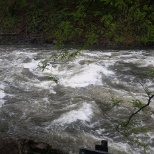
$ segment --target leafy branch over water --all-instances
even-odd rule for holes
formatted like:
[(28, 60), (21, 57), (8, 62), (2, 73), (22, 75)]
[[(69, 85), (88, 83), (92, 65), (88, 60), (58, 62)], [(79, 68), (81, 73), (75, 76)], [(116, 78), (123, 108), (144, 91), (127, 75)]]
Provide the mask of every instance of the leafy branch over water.
[[(143, 148), (144, 152), (145, 153), (147, 154), (148, 152), (148, 145), (133, 135), (133, 134), (137, 134), (142, 133), (143, 137), (145, 135), (146, 137), (147, 128), (140, 123), (142, 122), (139, 122), (139, 119), (135, 119), (134, 121), (135, 115), (136, 117), (139, 113), (140, 112), (144, 110), (151, 104), (152, 100), (154, 97), (154, 93), (149, 91), (147, 88), (145, 88), (144, 84), (143, 84), (140, 82), (143, 88), (145, 93), (146, 93), (146, 97), (148, 97), (147, 102), (146, 104), (142, 102), (138, 99), (132, 100), (131, 103), (136, 111), (134, 111), (129, 115), (124, 118), (120, 119), (114, 119), (114, 117), (110, 117), (114, 123), (116, 123), (117, 127), (116, 125), (115, 129), (118, 133), (124, 137), (125, 142), (130, 142), (132, 145), (132, 149), (134, 144), (135, 144), (139, 147)], [(120, 104), (118, 104), (122, 101), (114, 100), (113, 101), (113, 106), (123, 106)], [(148, 114), (148, 112), (146, 109), (146, 114)], [(119, 103), (114, 103), (117, 102)]]
[[(146, 92), (148, 97), (148, 101), (147, 104), (143, 105), (144, 104), (138, 106), (142, 106), (140, 107), (139, 108), (139, 109), (131, 114), (128, 119), (125, 125), (123, 126), (126, 127), (127, 127), (134, 116), (137, 114), (145, 108), (150, 105), (151, 101), (154, 97), (154, 94), (151, 95), (149, 92)], [(141, 102), (137, 100), (135, 102), (139, 103)]]

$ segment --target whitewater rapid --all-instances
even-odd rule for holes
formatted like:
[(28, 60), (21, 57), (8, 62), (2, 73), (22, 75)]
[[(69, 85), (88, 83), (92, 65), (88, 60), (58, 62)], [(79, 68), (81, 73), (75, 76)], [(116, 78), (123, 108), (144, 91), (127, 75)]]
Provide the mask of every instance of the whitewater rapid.
[[(0, 49), (0, 107), (0, 137), (6, 137), (29, 138), (36, 140), (42, 140), (52, 144), (56, 147), (60, 147), (65, 151), (72, 153), (78, 153), (78, 148), (82, 146), (88, 147), (92, 147), (102, 139), (107, 139), (109, 142), (109, 150), (115, 154), (142, 153), (143, 150), (131, 145), (126, 141), (122, 140), (120, 136), (115, 130), (115, 126), (110, 119), (104, 116), (108, 109), (112, 98), (123, 100), (126, 105), (127, 106), (114, 108), (109, 115), (114, 117), (124, 115), (129, 112), (127, 102), (135, 98), (140, 99), (146, 102), (145, 92), (140, 82), (142, 81), (145, 87), (154, 92), (154, 79), (147, 75), (148, 69), (154, 69), (154, 50), (123, 50), (119, 51), (113, 50), (88, 51), (90, 50), (81, 51), (79, 55), (74, 59), (63, 62), (57, 61), (57, 64), (51, 64), (52, 60), (48, 57), (51, 57), (52, 53), (59, 53), (60, 51), (53, 50), (51, 47), (31, 46), (1, 46)], [(150, 111), (147, 114), (149, 120), (143, 121), (143, 125), (147, 124), (149, 129), (146, 138), (141, 136), (138, 138), (148, 145), (149, 150), (147, 151), (151, 154), (154, 152), (153, 146), (154, 142), (153, 138), (154, 134), (153, 123), (154, 125), (154, 120), (153, 99)], [(45, 60), (49, 60), (47, 66), (43, 71), (40, 67)], [(51, 76), (57, 79), (57, 83), (49, 79)], [(142, 112), (140, 116), (145, 118)], [(146, 76), (146, 80), (142, 78)], [(73, 48), (70, 52), (74, 51)]]

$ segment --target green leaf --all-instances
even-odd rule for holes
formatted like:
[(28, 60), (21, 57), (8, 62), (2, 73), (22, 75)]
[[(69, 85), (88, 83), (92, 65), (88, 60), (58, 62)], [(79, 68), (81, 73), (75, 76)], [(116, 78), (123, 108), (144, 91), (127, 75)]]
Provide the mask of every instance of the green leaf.
[(137, 100), (132, 100), (131, 103), (132, 103), (134, 107), (140, 108), (144, 105), (143, 102), (139, 101), (141, 100), (135, 99)]
[(57, 77), (49, 76), (48, 79), (49, 80), (53, 81), (57, 84), (58, 83), (58, 79), (55, 78)]
[(120, 105), (122, 101), (123, 100), (115, 99), (117, 98), (112, 98), (111, 102), (113, 107), (116, 106), (120, 106)]

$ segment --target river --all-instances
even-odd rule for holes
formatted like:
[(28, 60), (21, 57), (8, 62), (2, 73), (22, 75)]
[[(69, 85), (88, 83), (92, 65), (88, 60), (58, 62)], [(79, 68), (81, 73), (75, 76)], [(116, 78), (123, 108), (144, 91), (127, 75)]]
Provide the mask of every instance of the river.
[[(101, 138), (108, 140), (109, 147), (109, 151), (115, 154), (141, 154), (145, 152), (143, 146), (146, 145), (147, 154), (154, 154), (154, 101), (153, 99), (149, 108), (143, 112), (142, 111), (136, 116), (139, 124), (146, 127), (147, 131), (144, 133), (135, 134), (137, 133), (130, 134), (132, 139), (142, 142), (145, 145), (139, 146), (135, 144), (136, 141), (130, 141), (124, 138), (115, 128), (117, 124), (114, 119), (128, 118), (129, 113), (130, 114), (137, 109), (130, 105), (131, 100), (138, 99), (147, 104), (147, 99), (144, 88), (154, 92), (154, 78), (149, 75), (149, 70), (154, 68), (154, 50), (101, 50), (91, 51), (87, 50), (81, 51), (79, 55), (74, 59), (64, 62), (58, 62), (58, 64), (50, 64), (42, 71), (39, 66), (55, 52), (60, 53), (48, 46), (32, 46), (28, 45), (4, 46), (0, 45), (0, 50), (0, 135), (1, 138), (9, 137), (14, 138), (24, 138), (42, 141), (50, 143), (55, 147), (73, 154), (78, 153), (79, 147), (89, 147), (94, 148), (95, 143), (100, 143)], [(114, 100), (120, 100), (121, 105), (112, 106)], [(55, 77), (59, 83), (49, 80), (49, 76)], [(73, 48), (70, 52), (74, 51)]]

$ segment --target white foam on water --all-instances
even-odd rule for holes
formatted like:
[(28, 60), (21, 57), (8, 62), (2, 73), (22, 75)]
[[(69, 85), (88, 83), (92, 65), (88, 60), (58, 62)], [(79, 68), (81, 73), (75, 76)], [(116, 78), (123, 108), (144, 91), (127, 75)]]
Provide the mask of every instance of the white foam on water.
[(123, 60), (123, 62), (128, 63), (138, 64), (140, 67), (145, 67), (150, 66), (154, 67), (154, 62), (153, 58), (149, 57), (146, 58), (148, 59), (143, 59), (131, 57), (131, 58)]
[(0, 99), (4, 98), (6, 95), (3, 90), (0, 90)]
[(97, 57), (100, 56), (96, 53), (94, 53), (84, 52), (84, 56), (85, 55), (93, 57)]
[(61, 67), (60, 65), (57, 65), (57, 67), (52, 67), (52, 65), (47, 66), (43, 73), (53, 75), (58, 77), (59, 78), (59, 82), (58, 83), (66, 87), (74, 87), (72, 88), (81, 87), (85, 87), (89, 85), (102, 85), (102, 75), (109, 76), (114, 74), (114, 72), (107, 69), (108, 65), (106, 66), (102, 66), (98, 64), (94, 63), (82, 65), (79, 64), (80, 60), (83, 60), (79, 58), (74, 61), (68, 64), (72, 66), (69, 68), (67, 68), (67, 65)]
[[(89, 85), (103, 85), (102, 80), (102, 75), (109, 76), (114, 74), (114, 72), (107, 69), (109, 65), (110, 65), (116, 62), (115, 61), (110, 63), (109, 61), (102, 63), (105, 65), (103, 66), (100, 65), (95, 62), (89, 63), (91, 64), (86, 63), (83, 65), (80, 64), (80, 61), (88, 59), (86, 57), (82, 56), (78, 56), (75, 60), (63, 65), (57, 65), (57, 67), (52, 67), (52, 65), (48, 65), (43, 72), (43, 73), (53, 75), (58, 77), (59, 78), (59, 82), (58, 83), (66, 87), (70, 87), (74, 88), (81, 87), (85, 87)], [(93, 53), (84, 53), (83, 51), (83, 55), (88, 55), (93, 57), (88, 60), (93, 59), (94, 56), (98, 56), (103, 55), (111, 56), (111, 53), (106, 52), (102, 53), (101, 52)], [(70, 66), (72, 67), (69, 67)]]
[(13, 54), (14, 53), (16, 55), (23, 55), (21, 56), (26, 55), (26, 57), (33, 58), (36, 54), (37, 56), (37, 52), (27, 52), (27, 50), (25, 49), (21, 50), (23, 51), (18, 50), (14, 50)]
[(111, 143), (110, 141), (110, 146), (115, 148), (116, 149), (117, 149), (122, 152), (134, 154), (138, 154), (140, 153), (132, 149), (130, 145), (126, 143), (119, 142), (117, 143), (113, 142)]
[(103, 52), (102, 55), (107, 56), (111, 56), (112, 54), (112, 52)]
[(4, 88), (5, 86), (1, 84), (0, 87), (0, 107), (2, 107), (2, 105), (6, 102), (2, 99), (7, 95), (4, 93)]
[(112, 54), (112, 52), (102, 52), (96, 51), (92, 53), (86, 52), (84, 52), (84, 55), (87, 55), (93, 57), (106, 56), (111, 56)]
[(42, 81), (40, 82), (32, 84), (36, 87), (43, 89), (47, 89), (51, 92), (50, 93), (56, 94), (57, 93), (53, 90), (53, 86), (57, 85), (52, 81)]
[(141, 65), (139, 66), (141, 67), (146, 67), (150, 65), (150, 66), (154, 66), (154, 57), (153, 59), (152, 55), (145, 56), (144, 53), (147, 53), (144, 51), (127, 51), (126, 54), (127, 52), (126, 56), (125, 54), (122, 53), (124, 52), (119, 52), (120, 55), (117, 55), (116, 57), (124, 60), (122, 61), (126, 63), (132, 63)]
[(85, 121), (90, 121), (90, 120), (93, 115), (92, 105), (87, 103), (83, 103), (83, 104), (80, 108), (76, 110), (72, 110), (68, 112), (63, 114), (57, 119), (53, 121), (53, 124), (63, 125), (65, 124), (69, 124), (78, 120)]
[(153, 114), (151, 116), (154, 120), (154, 114)]
[(24, 69), (25, 68), (29, 68), (27, 69), (33, 70), (38, 68), (38, 64), (41, 62), (39, 60), (35, 61), (37, 60), (32, 60), (32, 62), (26, 63), (23, 64)]
[[(149, 138), (150, 136), (150, 142), (153, 142), (154, 140), (154, 132), (148, 132), (147, 134)], [(149, 154), (153, 154), (154, 152), (154, 146), (150, 146), (150, 149), (151, 153)]]
[(43, 73), (46, 74), (51, 74), (49, 75), (53, 74), (55, 75), (59, 75), (63, 74), (63, 71), (59, 71), (60, 65), (56, 65), (58, 66), (54, 68), (52, 65), (49, 65), (44, 69)]
[(152, 139), (154, 139), (154, 132), (148, 132), (147, 135)]
[(152, 57), (147, 57), (146, 59), (142, 59), (141, 63), (141, 67), (145, 67), (150, 66), (154, 67), (154, 58)]
[(2, 106), (5, 102), (5, 101), (0, 99), (0, 109)]
[(4, 89), (5, 87), (5, 85), (1, 83), (0, 84), (0, 89)]
[(78, 87), (84, 87), (90, 85), (102, 85), (102, 74), (106, 75), (107, 76), (114, 74), (113, 72), (106, 69), (105, 67), (97, 65), (98, 64), (88, 64), (90, 65), (83, 66), (79, 68), (78, 68), (70, 74), (70, 72), (68, 72), (68, 75), (66, 71), (65, 77), (60, 79), (60, 84), (61, 84), (67, 87), (69, 87), (67, 86), (75, 88)]
[(6, 101), (2, 99), (7, 95), (1, 90), (0, 91), (0, 107), (2, 107), (2, 106), (5, 102)]

